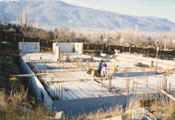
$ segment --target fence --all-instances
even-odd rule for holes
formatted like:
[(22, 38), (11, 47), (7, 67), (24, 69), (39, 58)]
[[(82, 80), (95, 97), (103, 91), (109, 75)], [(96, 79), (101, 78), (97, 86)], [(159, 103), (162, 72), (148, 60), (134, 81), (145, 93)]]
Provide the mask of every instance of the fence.
[[(108, 45), (104, 44), (100, 45), (94, 44), (88, 44), (84, 43), (83, 45), (83, 49), (85, 53), (93, 52), (91, 53), (103, 51), (109, 53), (114, 53), (115, 48), (116, 49), (121, 51), (122, 52), (141, 53), (146, 54), (152, 57), (155, 57), (156, 55), (156, 50), (155, 48), (137, 47), (131, 47), (116, 45)], [(37, 38), (25, 37), (21, 35), (9, 33), (7, 32), (0, 32), (0, 41), (6, 41), (14, 43), (17, 42), (40, 42), (41, 51), (48, 50), (52, 48), (53, 41), (50, 41)], [(175, 55), (175, 50), (160, 50), (158, 54), (159, 54), (160, 57), (165, 58), (165, 57), (170, 58), (170, 57)]]

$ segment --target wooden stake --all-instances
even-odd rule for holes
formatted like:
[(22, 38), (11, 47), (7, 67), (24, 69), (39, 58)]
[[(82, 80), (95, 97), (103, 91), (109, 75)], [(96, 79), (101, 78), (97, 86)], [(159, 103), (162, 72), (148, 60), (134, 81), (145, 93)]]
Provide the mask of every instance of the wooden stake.
[(65, 61), (63, 59), (62, 65), (63, 63), (63, 68), (65, 68)]
[(101, 77), (101, 84), (103, 87), (103, 75), (102, 70), (100, 75)]
[(109, 88), (112, 88), (112, 84), (111, 75), (109, 75)]
[(88, 69), (89, 69), (89, 60), (86, 60), (86, 64)]
[(79, 67), (79, 58), (77, 56), (76, 61), (77, 67)]
[(147, 88), (148, 86), (148, 72), (145, 72), (145, 76), (144, 74), (145, 77), (144, 84)]
[(133, 81), (132, 88), (132, 94), (134, 94), (135, 88), (135, 81)]
[(83, 60), (79, 59), (79, 67), (83, 66), (82, 65), (82, 61)]
[(109, 88), (111, 88), (112, 84), (111, 76), (110, 69), (108, 69), (108, 76), (109, 84)]
[(158, 78), (157, 83), (157, 91), (160, 91), (160, 80)]
[(167, 87), (167, 79), (166, 75), (164, 75), (162, 87), (162, 90), (166, 91)]
[(136, 83), (136, 89), (135, 94), (137, 94), (138, 86), (138, 80)]
[(126, 93), (129, 94), (129, 92), (130, 80), (128, 77), (126, 80)]
[(74, 59), (72, 57), (72, 64), (74, 64)]
[(171, 83), (169, 83), (169, 92), (167, 93), (171, 94)]
[(116, 74), (114, 73), (118, 72), (118, 66), (115, 66), (114, 69), (113, 73)]
[(124, 77), (129, 77), (128, 73), (128, 69), (127, 67), (125, 72), (124, 70)]
[(91, 62), (93, 62), (93, 56), (91, 54)]
[(66, 62), (67, 62), (71, 61), (69, 60), (69, 56), (70, 55), (66, 56)]
[(93, 69), (93, 80), (95, 80), (95, 69)]

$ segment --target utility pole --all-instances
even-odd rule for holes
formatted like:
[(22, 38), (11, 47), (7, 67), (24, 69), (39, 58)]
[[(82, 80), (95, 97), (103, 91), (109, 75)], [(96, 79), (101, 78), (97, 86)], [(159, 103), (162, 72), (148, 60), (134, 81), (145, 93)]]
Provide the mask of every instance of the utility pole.
[(155, 42), (156, 46), (156, 69), (158, 66), (158, 55), (159, 49), (160, 49), (158, 45), (158, 41)]
[(165, 35), (164, 37), (164, 50), (168, 49), (167, 48), (167, 40)]

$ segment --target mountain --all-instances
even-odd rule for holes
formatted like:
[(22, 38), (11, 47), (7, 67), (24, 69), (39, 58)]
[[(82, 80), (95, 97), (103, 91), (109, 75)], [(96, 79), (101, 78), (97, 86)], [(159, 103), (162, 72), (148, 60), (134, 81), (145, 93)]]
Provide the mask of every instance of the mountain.
[(95, 29), (99, 29), (118, 30), (125, 29), (134, 30), (137, 26), (139, 29), (139, 31), (147, 31), (151, 32), (156, 31), (170, 31), (175, 30), (175, 23), (163, 18), (151, 17), (144, 17), (136, 16), (124, 15), (112, 12), (105, 11), (87, 8), (80, 7), (68, 4), (62, 1), (58, 0), (30, 0), (6, 1), (8, 0), (4, 1), (0, 1), (0, 17), (2, 17), (2, 15), (6, 16), (11, 22), (15, 23), (18, 17), (19, 19), (23, 12), (23, 11), (27, 11), (27, 15), (30, 23), (32, 24), (38, 22), (40, 27), (43, 28), (54, 28), (58, 27), (67, 26), (71, 28), (76, 28)]

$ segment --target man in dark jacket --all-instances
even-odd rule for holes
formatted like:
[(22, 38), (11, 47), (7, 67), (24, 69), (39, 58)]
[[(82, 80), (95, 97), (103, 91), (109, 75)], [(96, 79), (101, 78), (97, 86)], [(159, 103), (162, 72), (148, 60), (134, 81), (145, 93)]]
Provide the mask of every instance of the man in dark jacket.
[(98, 70), (98, 76), (100, 77), (101, 76), (101, 72), (103, 60), (101, 60), (98, 66), (97, 72)]

